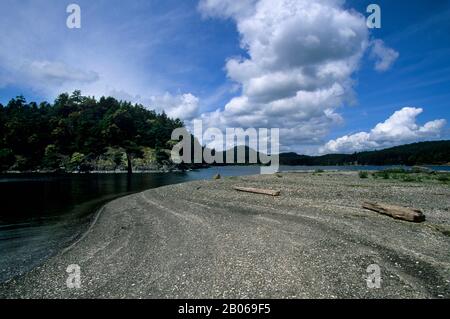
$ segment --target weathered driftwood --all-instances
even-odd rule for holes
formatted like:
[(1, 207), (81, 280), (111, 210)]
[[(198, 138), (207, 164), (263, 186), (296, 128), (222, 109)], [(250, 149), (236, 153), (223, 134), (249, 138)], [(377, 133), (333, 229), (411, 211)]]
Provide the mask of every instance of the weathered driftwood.
[(426, 218), (422, 211), (415, 209), (398, 206), (379, 203), (369, 202), (363, 202), (363, 208), (393, 217), (393, 218), (407, 221), (419, 223), (425, 221)]
[(251, 193), (267, 195), (274, 196), (280, 196), (281, 192), (279, 191), (270, 190), (262, 189), (251, 188), (239, 187), (234, 187), (234, 189), (238, 191)]

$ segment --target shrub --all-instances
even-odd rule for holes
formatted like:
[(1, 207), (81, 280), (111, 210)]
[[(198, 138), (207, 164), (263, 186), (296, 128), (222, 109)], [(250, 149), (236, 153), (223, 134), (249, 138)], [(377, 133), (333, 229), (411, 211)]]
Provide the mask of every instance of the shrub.
[(161, 163), (160, 164), (170, 161), (170, 156), (167, 150), (160, 149), (156, 149), (156, 159), (157, 163)]
[(47, 169), (59, 169), (62, 163), (62, 157), (58, 150), (57, 146), (53, 145), (55, 144), (49, 144), (45, 149), (45, 153), (44, 157), (42, 161), (43, 167)]
[(76, 152), (72, 154), (72, 155), (65, 166), (66, 166), (66, 170), (71, 171), (81, 171), (84, 163), (85, 163), (86, 157), (84, 154), (77, 152)]
[(389, 179), (390, 177), (390, 173), (386, 170), (384, 171), (382, 171), (374, 173), (373, 176), (374, 178), (378, 178)]
[(438, 174), (437, 180), (441, 182), (445, 182), (445, 183), (450, 181), (450, 177), (449, 174), (440, 174), (439, 176)]
[(0, 152), (0, 171), (5, 171), (9, 169), (14, 163), (15, 161), (15, 157), (12, 150), (10, 149), (1, 149)]
[(362, 171), (360, 171), (359, 174), (358, 174), (361, 179), (367, 179), (369, 176), (368, 172)]
[(395, 167), (397, 168), (392, 168), (384, 170), (383, 172), (385, 172), (389, 174), (405, 174), (411, 172), (401, 167)]
[(30, 169), (29, 161), (25, 157), (20, 155), (16, 155), (14, 164), (9, 168), (14, 171), (16, 170), (19, 171), (25, 171)]
[(418, 181), (420, 182), (421, 180), (415, 178), (412, 176), (406, 175), (402, 177), (402, 180), (405, 182), (414, 182)]

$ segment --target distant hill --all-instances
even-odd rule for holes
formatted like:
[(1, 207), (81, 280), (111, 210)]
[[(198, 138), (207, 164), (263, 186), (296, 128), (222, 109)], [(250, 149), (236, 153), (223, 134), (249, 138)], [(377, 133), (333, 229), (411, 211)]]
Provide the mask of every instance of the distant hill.
[[(409, 166), (430, 164), (441, 165), (450, 163), (450, 141), (435, 141), (433, 142), (423, 142), (399, 146), (382, 150), (349, 154), (329, 154), (321, 156), (314, 156), (300, 155), (296, 153), (284, 153), (280, 154), (280, 165), (308, 166), (325, 166), (348, 165), (405, 165)], [(250, 154), (254, 157), (259, 157), (258, 153), (247, 146), (239, 146), (233, 148), (234, 154), (234, 164), (249, 164)], [(245, 159), (244, 163), (237, 163), (237, 150), (245, 152)], [(216, 155), (223, 158), (225, 163), (227, 154), (232, 151), (231, 149), (224, 152), (220, 152)], [(229, 165), (228, 163), (223, 165)]]
[(320, 156), (313, 156), (299, 155), (295, 153), (286, 153), (280, 154), (280, 164), (285, 165), (305, 165), (309, 166), (346, 165), (409, 165), (407, 166), (430, 164), (441, 165), (450, 163), (450, 141), (436, 141), (432, 142), (423, 142), (399, 146), (377, 151), (363, 152), (351, 154), (332, 154)]

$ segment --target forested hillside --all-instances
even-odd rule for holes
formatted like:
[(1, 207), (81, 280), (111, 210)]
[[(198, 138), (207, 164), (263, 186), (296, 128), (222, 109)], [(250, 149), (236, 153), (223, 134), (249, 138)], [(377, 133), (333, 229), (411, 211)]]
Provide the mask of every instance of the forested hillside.
[(139, 105), (134, 105), (128, 102), (119, 101), (111, 97), (103, 97), (98, 100), (92, 97), (82, 96), (78, 90), (70, 94), (61, 94), (52, 104), (45, 102), (38, 105), (33, 102), (28, 103), (23, 97), (17, 97), (4, 106), (0, 104), (0, 171), (10, 170), (23, 171), (39, 169), (43, 170), (86, 171), (94, 169), (114, 169), (120, 167), (130, 170), (132, 166), (146, 165), (146, 162), (162, 162), (169, 158), (166, 149), (170, 148), (171, 133), (175, 128), (184, 126), (180, 120), (168, 118), (164, 113), (158, 114)]
[(407, 165), (409, 166), (427, 164), (434, 164), (438, 165), (450, 163), (450, 141), (436, 141), (434, 142), (423, 142), (406, 145), (375, 151), (350, 154), (333, 154), (321, 156), (312, 156), (298, 155), (294, 153), (289, 153), (281, 154), (280, 159), (281, 164), (288, 165), (351, 165), (355, 164), (362, 165)]

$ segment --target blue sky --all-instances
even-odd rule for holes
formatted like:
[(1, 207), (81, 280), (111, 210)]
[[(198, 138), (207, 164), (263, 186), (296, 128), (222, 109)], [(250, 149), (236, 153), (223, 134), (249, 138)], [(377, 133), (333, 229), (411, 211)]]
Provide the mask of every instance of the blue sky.
[[(72, 1), (81, 7), (82, 29), (68, 29), (66, 7), (72, 2), (45, 0), (0, 0), (0, 9), (3, 15), (0, 25), (0, 103), (5, 104), (13, 97), (22, 94), (30, 101), (52, 100), (61, 92), (81, 89), (84, 94), (99, 96), (108, 95), (137, 102), (182, 118), (187, 124), (194, 119), (202, 119), (209, 127), (280, 127), (282, 149), (303, 153), (348, 152), (380, 148), (417, 141), (449, 138), (450, 62), (450, 1), (398, 1), (322, 0), (318, 1), (292, 0), (271, 1), (266, 0), (230, 1), (205, 0), (163, 1), (135, 0), (126, 1), (110, 0)], [(375, 30), (364, 28), (366, 6), (376, 2), (382, 9), (382, 28)], [(382, 71), (375, 66), (383, 62), (385, 66)]]
[[(375, 2), (381, 4), (383, 25), (381, 29), (373, 31), (374, 35), (382, 39), (401, 54), (390, 72), (380, 74), (372, 70), (370, 64), (364, 64), (361, 70), (357, 75), (358, 85), (356, 89), (358, 96), (358, 107), (345, 109), (343, 113), (349, 128), (344, 127), (342, 131), (335, 131), (336, 136), (354, 131), (364, 130), (382, 121), (400, 107), (407, 106), (414, 106), (423, 107), (425, 111), (420, 117), (420, 121), (429, 121), (436, 118), (450, 119), (450, 33), (450, 1), (408, 1), (407, 5), (402, 1), (391, 1), (387, 0)], [(367, 5), (374, 2), (355, 0), (348, 2), (350, 6), (362, 12)], [(448, 129), (443, 137), (448, 139), (450, 135)]]

